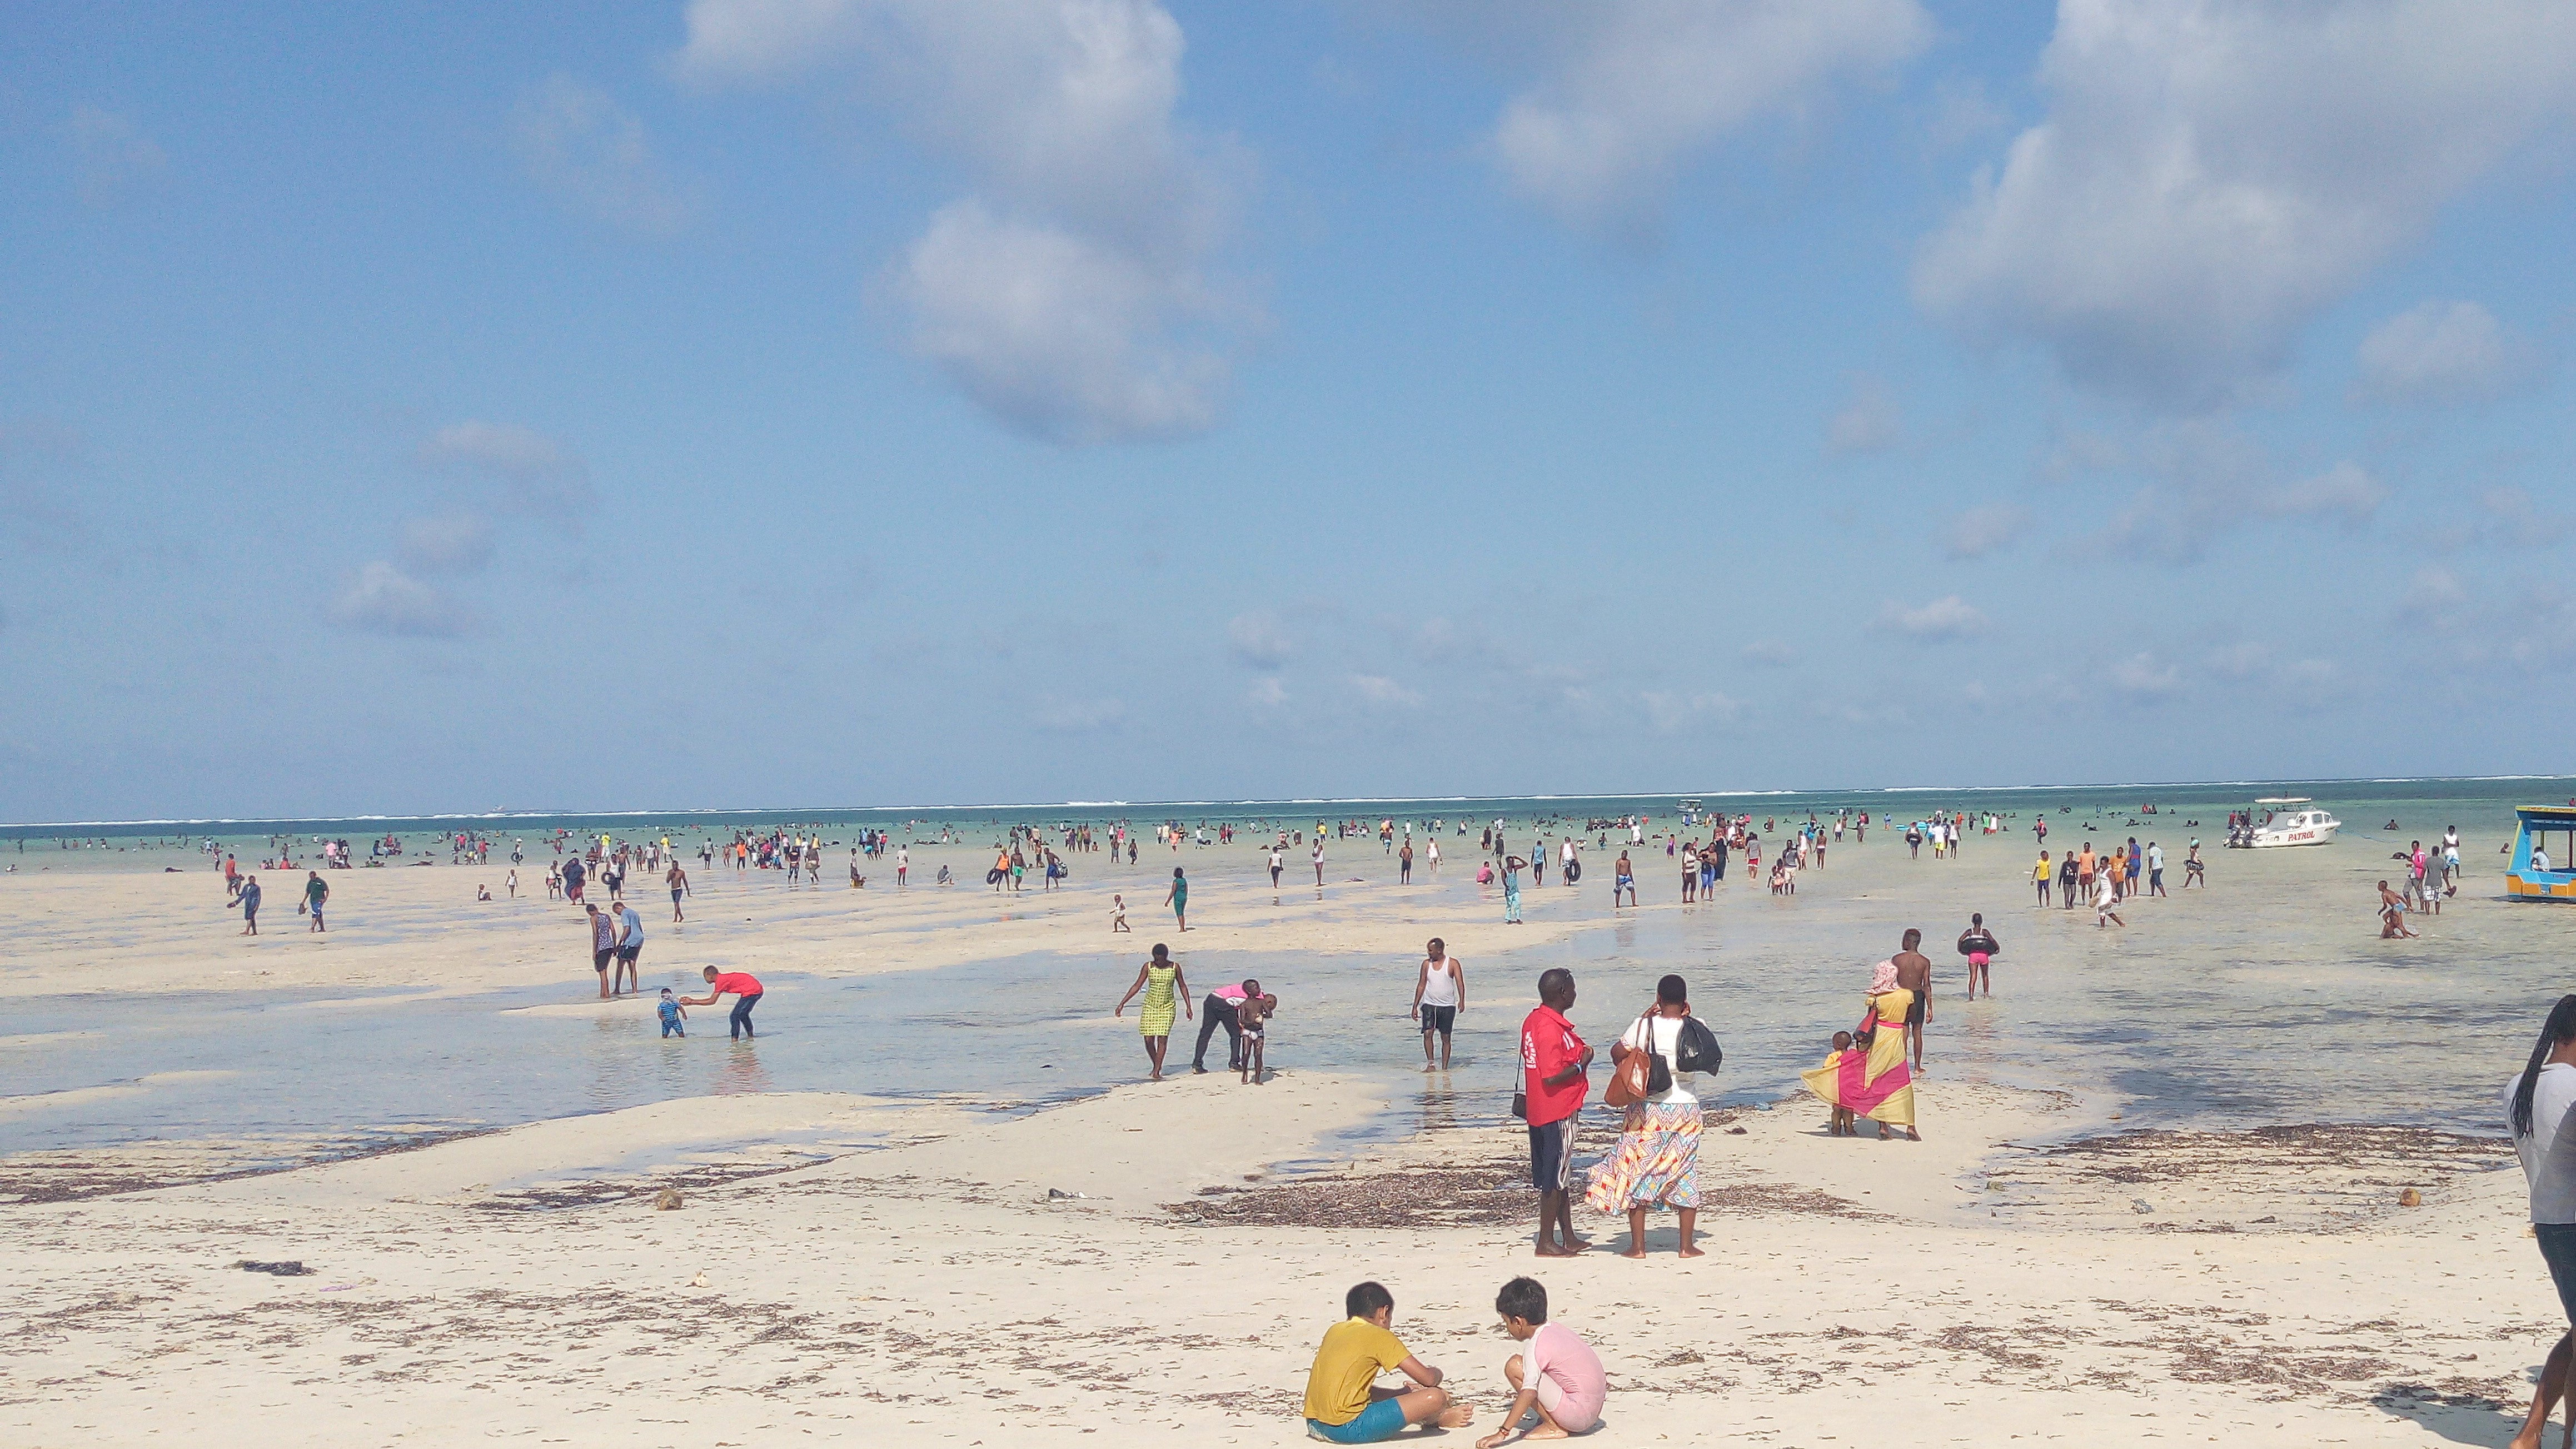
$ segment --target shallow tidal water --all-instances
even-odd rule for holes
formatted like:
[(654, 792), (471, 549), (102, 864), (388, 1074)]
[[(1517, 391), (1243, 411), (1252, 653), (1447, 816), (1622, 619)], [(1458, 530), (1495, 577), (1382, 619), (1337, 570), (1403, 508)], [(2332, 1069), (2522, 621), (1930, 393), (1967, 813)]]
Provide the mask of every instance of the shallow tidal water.
[[(2368, 1121), (2499, 1131), (2498, 1097), (2552, 1000), (2575, 987), (2576, 912), (2495, 897), (2512, 804), (2566, 798), (2565, 781), (2300, 787), (2344, 818), (2344, 837), (2326, 848), (2248, 852), (2216, 850), (2226, 808), (2277, 788), (2123, 791), (2165, 806), (2154, 818), (2060, 792), (1953, 792), (1921, 800), (2011, 811), (2007, 834), (1972, 838), (1961, 860), (1909, 859), (1894, 830), (1837, 849), (1785, 899), (1732, 880), (1709, 905), (1614, 914), (1607, 903), (1610, 851), (1591, 850), (1582, 888), (1531, 887), (1533, 910), (1593, 919), (1569, 938), (1468, 960), (1470, 995), (1449, 1073), (1423, 1074), (1416, 1030), (1406, 1018), (1419, 934), (1390, 924), (1384, 953), (1180, 952), (1194, 989), (1255, 975), (1284, 1002), (1271, 1039), (1274, 1067), (1355, 1074), (1386, 1089), (1394, 1109), (1355, 1137), (1505, 1125), (1514, 1032), (1543, 968), (1577, 973), (1576, 1022), (1603, 1050), (1669, 971), (1682, 973), (1729, 1057), (1703, 1097), (1723, 1105), (1774, 1102), (1856, 1016), (1870, 969), (1909, 924), (1923, 929), (1940, 975), (1928, 1063), (1934, 1085), (1953, 1074), (2071, 1092), (2129, 1126)], [(274, 1140), (281, 1161), (358, 1148), (382, 1133), (517, 1123), (692, 1097), (803, 1089), (964, 1101), (1015, 1111), (1142, 1077), (1135, 1021), (1107, 1015), (1153, 938), (1148, 934), (955, 967), (846, 978), (767, 971), (757, 1044), (729, 1044), (723, 1007), (695, 1010), (687, 1041), (660, 1039), (649, 1001), (590, 1005), (586, 978), (471, 996), (402, 992), (45, 996), (13, 1009), (0, 1110), (0, 1153), (212, 1138)], [(2134, 902), (2127, 930), (2096, 930), (2091, 914), (2032, 905), (2030, 819), (2049, 809), (2052, 852), (2083, 839), (2161, 841), (2172, 899)], [(2417, 918), (2419, 941), (2377, 941), (2370, 882), (2396, 872), (2389, 851), (2460, 824), (2467, 878), (2442, 916)], [(1958, 1000), (1965, 969), (1951, 947), (1975, 909), (2003, 940), (1994, 1001)], [(1392, 877), (1374, 842), (1340, 842), (1319, 911), (1336, 911), (1345, 876)], [(1678, 868), (1653, 843), (1634, 852), (1648, 905), (1673, 902)], [(1196, 878), (1250, 877), (1255, 853), (1243, 846), (1191, 853)], [(1442, 836), (1451, 863), (1423, 891), (1472, 894), (1472, 845)], [(1582, 814), (1597, 801), (1484, 805), (1524, 840), (1534, 813)], [(2201, 838), (2212, 888), (2181, 892), (2183, 840)], [(1766, 797), (1727, 806), (1782, 818), (1807, 798)], [(1186, 1073), (1195, 1031), (1178, 1024), (1171, 1065)], [(699, 985), (677, 970), (646, 972), (646, 987)], [(144, 869), (148, 852), (80, 863)], [(1887, 811), (1887, 796), (1813, 799)]]

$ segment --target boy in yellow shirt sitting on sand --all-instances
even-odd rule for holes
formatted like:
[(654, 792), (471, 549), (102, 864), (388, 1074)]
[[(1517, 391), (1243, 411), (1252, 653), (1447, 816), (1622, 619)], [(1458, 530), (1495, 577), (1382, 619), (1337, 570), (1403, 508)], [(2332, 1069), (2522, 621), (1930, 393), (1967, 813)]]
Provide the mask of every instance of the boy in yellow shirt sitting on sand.
[[(1435, 1423), (1446, 1429), (1463, 1428), (1473, 1420), (1470, 1406), (1453, 1403), (1443, 1387), (1441, 1370), (1422, 1364), (1391, 1331), (1392, 1297), (1382, 1285), (1372, 1281), (1356, 1285), (1346, 1293), (1346, 1319), (1326, 1331), (1311, 1368), (1303, 1409), (1310, 1438), (1347, 1445), (1389, 1440), (1410, 1425)], [(1374, 1383), (1378, 1375), (1398, 1370), (1418, 1388), (1380, 1388)]]

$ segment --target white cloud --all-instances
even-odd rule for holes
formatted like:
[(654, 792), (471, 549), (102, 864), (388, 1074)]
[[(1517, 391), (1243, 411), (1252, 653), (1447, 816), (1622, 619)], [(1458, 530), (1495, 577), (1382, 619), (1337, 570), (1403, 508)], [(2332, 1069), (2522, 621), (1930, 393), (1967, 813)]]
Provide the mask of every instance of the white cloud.
[(2169, 697), (2182, 691), (2183, 683), (2179, 669), (2174, 665), (2160, 661), (2151, 653), (2142, 652), (2119, 662), (2111, 671), (2111, 684), (2122, 694), (2139, 699), (2157, 699)]
[(1254, 612), (1235, 616), (1227, 625), (1228, 648), (1237, 661), (1255, 669), (1276, 670), (1286, 663), (1293, 652), (1293, 648), (1276, 616), (1267, 612)]
[(1744, 661), (1751, 664), (1777, 667), (1792, 664), (1797, 656), (1795, 650), (1785, 642), (1774, 640), (1763, 640), (1747, 645), (1740, 654)]
[(1640, 695), (1652, 727), (1660, 733), (1675, 733), (1692, 726), (1732, 724), (1742, 717), (1742, 705), (1722, 692), (1683, 694), (1648, 691)]
[(2259, 491), (2252, 499), (2254, 510), (2266, 517), (2331, 522), (2349, 530), (2367, 525), (2390, 491), (2366, 470), (2347, 460), (2319, 475)]
[(477, 515), (462, 513), (405, 520), (399, 533), (398, 550), (404, 562), (415, 572), (434, 574), (477, 574), (491, 563), (495, 547), (491, 522)]
[(862, 95), (884, 106), (925, 145), (963, 165), (972, 191), (938, 210), (923, 235), (883, 272), (877, 292), (898, 314), (911, 346), (996, 418), (1031, 435), (1070, 444), (1163, 438), (1203, 431), (1219, 417), (1240, 342), (1262, 326), (1261, 312), (1211, 271), (1244, 189), (1239, 161), (1227, 148), (1202, 142), (1176, 121), (1185, 41), (1178, 23), (1155, 0), (998, 0), (966, 6), (945, 0), (691, 0), (681, 74), (710, 83), (757, 82), (856, 66)]
[(688, 195), (668, 177), (654, 154), (642, 121), (604, 92), (560, 72), (524, 94), (514, 109), (510, 146), (529, 178), (571, 207), (612, 224), (652, 232), (670, 232), (685, 223), (693, 208)]
[(1969, 560), (1982, 557), (2009, 545), (2025, 531), (2030, 521), (2027, 510), (2013, 504), (1995, 503), (1966, 510), (1954, 519), (1948, 533), (1945, 551), (1952, 560)]
[(2467, 603), (2467, 594), (2456, 575), (2446, 568), (2427, 566), (2418, 571), (2400, 605), (2402, 613), (2423, 615), (2439, 615), (2458, 610)]
[(2366, 335), (2357, 351), (2358, 371), (2349, 393), (2355, 403), (2439, 405), (2490, 400), (2508, 390), (2521, 370), (2523, 348), (2510, 338), (2489, 310), (2475, 302), (2427, 302), (2382, 322)]
[(1586, 4), (1475, 5), (1464, 8), (1472, 26), (1515, 26), (1528, 33), (1542, 70), (1534, 85), (1509, 101), (1492, 135), (1493, 153), (1512, 189), (1579, 229), (1642, 241), (1654, 235), (1672, 187), (1700, 152), (1761, 116), (1799, 114), (1836, 78), (1879, 75), (1920, 53), (1932, 36), (1933, 25), (1916, 0), (1595, 0)]
[(2077, 547), (2118, 556), (2183, 565), (2198, 560), (2212, 543), (2228, 532), (2267, 520), (2331, 524), (2352, 532), (2368, 525), (2390, 490), (2369, 471), (2348, 459), (2308, 478), (2283, 481), (2267, 449), (2222, 420), (2188, 419), (2151, 428), (2142, 435), (2135, 465), (2151, 482), (2084, 477), (2072, 472), (2058, 481), (2080, 490), (2116, 486), (2133, 501)]
[(1828, 455), (1839, 456), (1884, 452), (1902, 443), (1902, 417), (1897, 403), (1882, 380), (1868, 373), (1857, 373), (1850, 378), (1850, 396), (1829, 420), (1825, 445)]
[(132, 116), (83, 103), (74, 107), (64, 129), (73, 153), (76, 190), (83, 204), (96, 208), (111, 206), (140, 184), (159, 176), (168, 166), (165, 153)]
[(1247, 695), (1247, 701), (1257, 707), (1273, 708), (1285, 703), (1289, 696), (1281, 680), (1275, 675), (1264, 675), (1256, 680)]
[(2500, 486), (2486, 490), (2480, 497), (2480, 506), (2493, 518), (2490, 531), (2495, 541), (2509, 547), (2549, 547), (2569, 536), (2572, 527), (2569, 515), (2543, 508), (2526, 489), (2514, 486)]
[(502, 501), (510, 510), (571, 520), (590, 509), (596, 501), (586, 464), (578, 455), (546, 435), (523, 426), (469, 421), (443, 428), (422, 446), (422, 460), (433, 465), (459, 468), (487, 476), (503, 485)]
[(1228, 309), (1194, 274), (1158, 268), (1134, 253), (1052, 225), (1000, 219), (972, 198), (944, 208), (888, 280), (911, 323), (911, 346), (987, 410), (1030, 433), (1060, 442), (1088, 443), (1184, 435), (1205, 430), (1217, 419), (1232, 367), (1225, 354), (1201, 344), (1197, 328), (1219, 323)]
[(2576, 9), (2556, 0), (2379, 0), (2365, 4), (2236, 4), (2197, 0), (2060, 0), (2056, 30), (2038, 68), (2050, 113), (2012, 142), (2000, 172), (1981, 171), (1965, 206), (1924, 247), (1913, 278), (1918, 301), (1974, 333), (2037, 340), (2076, 381), (2109, 392), (2189, 409), (2221, 402), (2284, 361), (2305, 323), (2426, 232), (2441, 207), (2576, 100)]
[(370, 562), (349, 579), (330, 606), (330, 617), (342, 626), (367, 632), (406, 637), (456, 637), (474, 627), (475, 617), (470, 607), (434, 587), (411, 578), (390, 562)]
[(1983, 613), (1956, 595), (1950, 595), (1915, 608), (1906, 608), (1892, 601), (1885, 603), (1876, 622), (1879, 628), (1919, 639), (1934, 640), (1952, 639), (1983, 632), (1990, 622)]
[(1362, 699), (1374, 704), (1410, 708), (1423, 704), (1423, 697), (1417, 692), (1384, 675), (1368, 674), (1352, 674), (1349, 682)]

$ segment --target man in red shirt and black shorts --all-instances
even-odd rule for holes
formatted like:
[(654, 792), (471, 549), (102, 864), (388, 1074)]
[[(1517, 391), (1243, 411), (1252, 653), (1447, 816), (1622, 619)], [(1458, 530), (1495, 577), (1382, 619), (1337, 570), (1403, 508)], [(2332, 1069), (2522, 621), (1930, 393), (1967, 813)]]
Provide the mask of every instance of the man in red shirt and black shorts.
[(738, 997), (729, 1019), (732, 1038), (736, 1040), (755, 1036), (749, 1015), (764, 993), (761, 983), (749, 973), (739, 972), (720, 973), (712, 966), (703, 969), (702, 976), (710, 985), (709, 994), (703, 998), (680, 998), (682, 1005), (713, 1006), (728, 992)]
[[(1589, 1245), (1575, 1237), (1570, 1221), (1571, 1175), (1577, 1120), (1589, 1087), (1585, 1072), (1595, 1052), (1576, 1032), (1566, 1015), (1576, 998), (1574, 979), (1568, 970), (1553, 967), (1541, 975), (1538, 985), (1542, 1003), (1525, 1018), (1520, 1039), (1533, 1184), (1540, 1194), (1537, 1256), (1573, 1256)], [(1561, 1227), (1561, 1243), (1553, 1231)]]

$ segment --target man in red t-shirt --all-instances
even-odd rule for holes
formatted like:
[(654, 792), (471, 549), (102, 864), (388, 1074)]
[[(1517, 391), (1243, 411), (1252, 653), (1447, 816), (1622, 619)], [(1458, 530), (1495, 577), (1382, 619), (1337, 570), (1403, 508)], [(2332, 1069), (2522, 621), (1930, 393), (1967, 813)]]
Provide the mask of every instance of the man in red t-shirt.
[(729, 1019), (733, 1040), (756, 1036), (749, 1015), (764, 993), (761, 983), (749, 973), (733, 972), (720, 973), (712, 966), (703, 969), (702, 976), (710, 985), (709, 994), (703, 998), (680, 998), (681, 1005), (713, 1006), (724, 994), (733, 993), (738, 997)]
[(1570, 1176), (1578, 1116), (1589, 1089), (1585, 1071), (1595, 1052), (1576, 1032), (1566, 1014), (1577, 997), (1571, 972), (1553, 967), (1541, 975), (1538, 985), (1542, 1003), (1524, 1019), (1520, 1042), (1534, 1187), (1540, 1192), (1538, 1256), (1573, 1256), (1589, 1245), (1575, 1237), (1570, 1220)]

